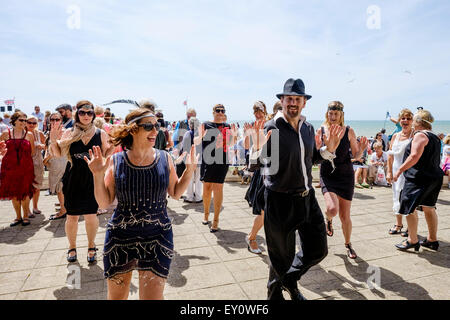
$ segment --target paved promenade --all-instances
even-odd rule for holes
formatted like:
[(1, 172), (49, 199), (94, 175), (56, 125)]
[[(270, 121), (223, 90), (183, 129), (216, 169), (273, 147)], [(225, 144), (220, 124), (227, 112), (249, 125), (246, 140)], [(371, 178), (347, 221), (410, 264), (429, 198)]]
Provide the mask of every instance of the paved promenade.
[[(339, 219), (334, 219), (335, 235), (328, 239), (329, 254), (321, 263), (310, 270), (300, 281), (300, 289), (308, 299), (450, 299), (450, 190), (445, 186), (441, 191), (438, 204), (440, 250), (436, 253), (422, 247), (419, 253), (397, 251), (393, 245), (404, 239), (398, 235), (391, 236), (386, 232), (394, 223), (395, 219), (391, 212), (392, 201), (390, 188), (376, 187), (372, 189), (356, 189), (352, 210), (353, 231), (352, 242), (359, 257), (354, 262), (347, 258)], [(263, 229), (257, 239), (263, 250), (262, 256), (248, 252), (244, 239), (252, 225), (254, 217), (248, 205), (243, 198), (247, 187), (235, 182), (225, 183), (224, 201), (220, 224), (221, 231), (213, 234), (209, 232), (208, 227), (201, 224), (203, 208), (201, 204), (189, 204), (169, 199), (169, 214), (173, 219), (174, 239), (176, 252), (165, 290), (165, 299), (224, 299), (265, 299), (268, 274), (268, 260)], [(37, 299), (42, 300), (87, 299), (106, 299), (106, 283), (103, 277), (102, 251), (105, 234), (105, 227), (110, 215), (99, 215), (100, 226), (96, 241), (99, 249), (99, 262), (91, 267), (86, 261), (87, 243), (83, 219), (80, 219), (78, 242), (78, 263), (68, 264), (66, 260), (67, 242), (64, 229), (64, 220), (48, 221), (49, 216), (54, 213), (55, 196), (45, 196), (46, 192), (41, 191), (40, 208), (44, 213), (31, 220), (31, 226), (8, 227), (15, 215), (10, 201), (0, 201), (0, 299)], [(131, 288), (130, 299), (138, 299), (138, 279), (135, 271)], [(81, 281), (80, 289), (70, 288), (65, 284), (79, 273)], [(422, 213), (419, 219), (419, 235), (426, 236), (428, 230)], [(324, 207), (323, 195), (316, 192), (322, 211)], [(370, 279), (374, 280), (379, 285), (371, 285)]]

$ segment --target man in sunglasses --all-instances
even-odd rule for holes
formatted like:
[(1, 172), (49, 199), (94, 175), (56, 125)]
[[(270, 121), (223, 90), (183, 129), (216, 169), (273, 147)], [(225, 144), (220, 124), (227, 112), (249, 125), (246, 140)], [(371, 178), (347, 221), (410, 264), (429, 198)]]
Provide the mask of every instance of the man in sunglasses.
[(56, 109), (61, 115), (63, 119), (62, 118), (63, 124), (63, 128), (66, 129), (72, 128), (74, 124), (74, 120), (72, 114), (72, 106), (68, 104), (60, 104)]

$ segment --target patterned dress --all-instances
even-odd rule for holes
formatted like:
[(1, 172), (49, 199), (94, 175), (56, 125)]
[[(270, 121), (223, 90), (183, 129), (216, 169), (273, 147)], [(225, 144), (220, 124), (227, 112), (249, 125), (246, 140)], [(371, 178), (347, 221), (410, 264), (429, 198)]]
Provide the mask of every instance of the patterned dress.
[(171, 262), (174, 254), (173, 249), (173, 238), (172, 225), (167, 213), (167, 191), (169, 184), (169, 172), (168, 155), (165, 151), (157, 150), (155, 160), (150, 166), (135, 166), (129, 160), (126, 152), (117, 153), (113, 157), (116, 196), (118, 200), (118, 204), (108, 224), (105, 238), (104, 253), (104, 272), (105, 278), (111, 278), (118, 274), (126, 273), (135, 270), (148, 270), (163, 278), (167, 278)]

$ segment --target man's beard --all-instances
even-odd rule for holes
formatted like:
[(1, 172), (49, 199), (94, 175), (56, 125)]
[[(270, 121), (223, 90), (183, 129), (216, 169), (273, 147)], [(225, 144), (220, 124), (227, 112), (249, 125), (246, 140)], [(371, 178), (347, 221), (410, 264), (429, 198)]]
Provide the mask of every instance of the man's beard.
[[(300, 107), (293, 105), (288, 105), (287, 108), (287, 113), (289, 117), (294, 118), (298, 116), (300, 112)], [(289, 109), (291, 108), (295, 108), (295, 110)]]

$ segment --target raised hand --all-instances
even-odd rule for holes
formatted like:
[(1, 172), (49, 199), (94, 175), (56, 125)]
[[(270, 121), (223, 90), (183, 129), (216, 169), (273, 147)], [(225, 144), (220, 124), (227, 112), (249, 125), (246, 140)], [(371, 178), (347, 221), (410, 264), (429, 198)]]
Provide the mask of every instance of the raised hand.
[(317, 150), (321, 148), (322, 146), (322, 138), (321, 129), (317, 129), (319, 130), (316, 130), (315, 136), (315, 140), (316, 148)]
[(359, 143), (358, 141), (358, 145), (360, 152), (364, 152), (364, 150), (366, 150), (368, 146), (368, 141), (367, 137), (363, 136), (362, 138), (361, 136)]
[(89, 159), (85, 156), (84, 155), (84, 159), (88, 165), (93, 175), (104, 175), (104, 174), (109, 166), (111, 161), (111, 156), (105, 159), (103, 158), (101, 148), (98, 146), (93, 146), (93, 149), (90, 149), (89, 152), (90, 159)]
[(63, 130), (63, 128), (61, 124), (57, 125), (52, 125), (50, 132), (50, 140), (53, 144), (54, 143), (59, 139), (61, 138)]
[(328, 134), (324, 134), (323, 141), (329, 152), (335, 152), (335, 151), (339, 145), (340, 141), (345, 133), (345, 130), (341, 126), (334, 124), (329, 127)]
[(192, 145), (189, 153), (186, 158), (185, 165), (186, 163), (186, 171), (190, 171), (192, 172), (196, 169), (199, 158), (200, 155), (196, 155), (195, 152), (195, 147), (196, 146)]
[(259, 150), (266, 144), (270, 137), (272, 132), (271, 130), (266, 134), (264, 133), (264, 129), (265, 121), (263, 120), (259, 120), (261, 121), (256, 121), (252, 127), (251, 125), (250, 133), (252, 140), (253, 143), (256, 150)]

